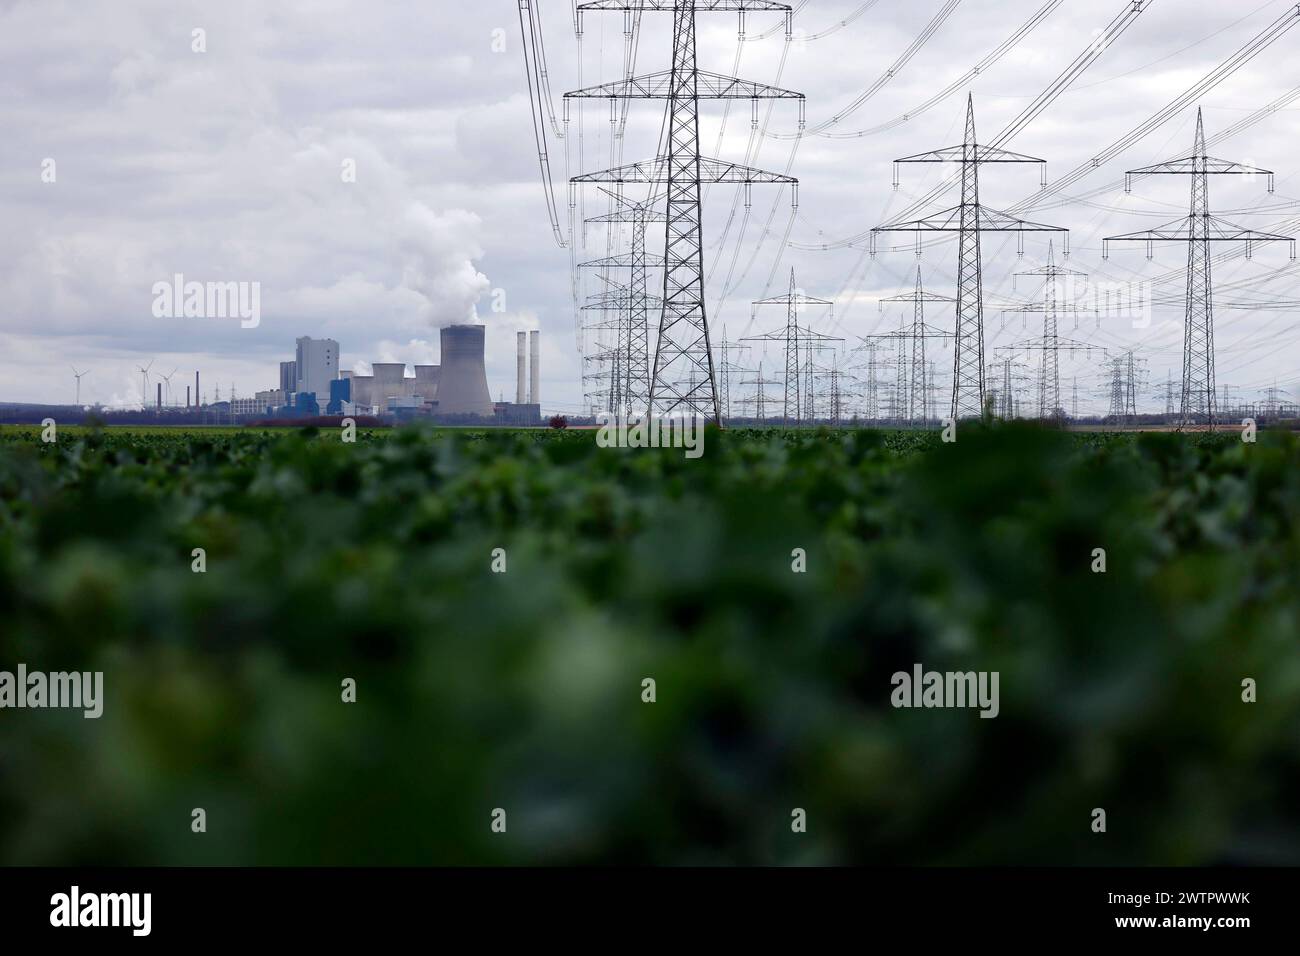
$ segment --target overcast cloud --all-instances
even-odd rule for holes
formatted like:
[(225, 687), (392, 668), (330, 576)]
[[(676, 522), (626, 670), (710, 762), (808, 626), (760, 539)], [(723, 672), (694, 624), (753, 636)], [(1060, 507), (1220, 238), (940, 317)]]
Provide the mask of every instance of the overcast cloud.
[[(373, 361), (436, 362), (438, 326), (463, 320), (487, 323), (491, 392), (513, 397), (515, 330), (542, 329), (544, 405), (576, 412), (582, 397), (568, 252), (555, 244), (547, 218), (528, 110), (516, 0), (476, 3), (339, 0), (36, 0), (0, 3), (0, 292), (0, 401), (71, 401), (73, 366), (92, 369), (82, 384), (82, 401), (138, 402), (141, 363), (242, 393), (273, 386), (299, 334), (337, 338), (346, 368)], [(1147, 0), (1149, 11), (1010, 147), (1049, 160), (1049, 177), (1063, 175), (1145, 120), (1294, 4)], [(1159, 279), (1153, 324), (1063, 320), (1062, 335), (1108, 347), (1139, 346), (1154, 386), (1180, 365), (1183, 247), (1158, 248), (1151, 263), (1138, 245), (1099, 256), (1102, 236), (1152, 227), (1186, 214), (1187, 179), (1140, 182), (1130, 197), (1120, 189), (1123, 171), (1189, 153), (1195, 116), (1189, 109), (1066, 192), (1088, 199), (1025, 214), (1072, 230), (1070, 266), (1103, 281)], [(880, 310), (874, 300), (909, 287), (918, 261), (910, 249), (782, 249), (791, 213), (788, 194), (758, 186), (743, 243), (733, 250), (744, 211), (731, 189), (709, 191), (710, 309), (718, 305), (729, 272), (734, 285), (711, 320), (731, 338), (781, 325), (777, 312), (750, 323), (750, 300), (784, 289), (791, 267), (808, 293), (836, 299), (836, 318), (813, 322), (847, 339), (898, 326), (900, 309)], [(897, 213), (949, 174), (940, 166), (905, 166), (895, 193), (891, 159), (960, 142), (966, 89), (886, 133), (851, 139), (802, 138), (791, 171), (803, 181), (790, 240), (804, 246), (857, 235)], [(780, 85), (807, 93), (810, 125), (832, 117), (879, 77), (944, 5), (881, 0), (841, 30), (833, 27), (863, 6), (860, 0), (810, 0), (795, 19), (806, 39), (793, 42)], [(1218, 378), (1249, 400), (1272, 381), (1300, 396), (1294, 304), (1299, 273), (1281, 244), (1219, 266)], [(868, 129), (911, 111), (987, 55), (1041, 6), (1044, 0), (963, 0), (914, 58), (836, 130)], [(1121, 0), (1070, 1), (972, 85), (981, 139), (992, 139), (1122, 9)], [(1268, 195), (1262, 180), (1211, 181), (1211, 203), (1226, 218), (1263, 231), (1285, 228), (1298, 218), (1300, 113), (1290, 107), (1213, 147), (1212, 154), (1277, 170), (1277, 193)], [(581, 73), (568, 0), (541, 0), (553, 93), (619, 78), (623, 54), (623, 15), (587, 13)], [(1210, 136), (1299, 84), (1299, 27), (1200, 100)], [(236, 319), (154, 318), (152, 286), (179, 273), (192, 280), (260, 282), (262, 324), (245, 330)], [(608, 107), (594, 102), (583, 111), (583, 151), (578, 155), (575, 111), (567, 143), (551, 141), (558, 196), (566, 200), (565, 175), (610, 166)], [(1011, 272), (1040, 266), (1047, 244), (1033, 238), (1018, 260), (1014, 241), (986, 240), (986, 292), (997, 303), (1012, 296)], [(738, 54), (734, 14), (700, 14), (700, 66), (729, 73)], [(653, 156), (662, 117), (660, 101), (633, 102), (621, 154), (625, 162)], [(1036, 192), (1036, 169), (1010, 166), (986, 171), (983, 201), (1003, 209)], [(772, 84), (786, 43), (780, 30), (743, 44), (739, 75)], [(667, 68), (670, 15), (645, 14), (637, 72)], [(1083, 409), (1105, 410), (1106, 398), (1094, 359), (1063, 359), (1064, 388), (1077, 375)], [(1041, 320), (1002, 316), (992, 304), (986, 309), (989, 349), (1030, 337)], [(920, 262), (932, 290), (953, 295), (955, 246), (929, 247)], [(729, 112), (720, 154), (741, 161), (751, 138), (749, 104)], [(791, 158), (791, 140), (763, 139), (754, 165), (781, 172)], [(725, 107), (707, 104), (702, 151), (715, 152)], [(794, 133), (796, 110), (777, 104), (768, 131)], [(605, 255), (605, 231), (592, 229), (579, 258)], [(779, 25), (779, 18), (750, 14), (750, 37)], [(587, 216), (605, 208), (593, 189), (583, 201)], [(1228, 308), (1268, 298), (1283, 308)], [(935, 306), (933, 322), (950, 326), (952, 313)], [(193, 51), (195, 29), (205, 30), (206, 52)], [(751, 356), (775, 370), (776, 350)], [(58, 178), (42, 181), (50, 158)]]

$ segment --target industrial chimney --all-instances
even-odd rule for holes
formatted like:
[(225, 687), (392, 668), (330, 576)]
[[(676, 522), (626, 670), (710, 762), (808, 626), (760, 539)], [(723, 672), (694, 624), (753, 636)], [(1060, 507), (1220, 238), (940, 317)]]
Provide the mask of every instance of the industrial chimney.
[(540, 380), (539, 361), (539, 331), (529, 331), (530, 347), (530, 373), (529, 404), (540, 404), (540, 389), (539, 384)]
[(441, 368), (437, 390), (439, 415), (475, 415), (489, 418), (493, 417), (493, 405), (488, 387), (485, 366), (485, 325), (450, 325), (440, 330)]
[(525, 404), (526, 398), (525, 380), (527, 363), (526, 350), (527, 333), (521, 330), (517, 335), (517, 375), (516, 404)]

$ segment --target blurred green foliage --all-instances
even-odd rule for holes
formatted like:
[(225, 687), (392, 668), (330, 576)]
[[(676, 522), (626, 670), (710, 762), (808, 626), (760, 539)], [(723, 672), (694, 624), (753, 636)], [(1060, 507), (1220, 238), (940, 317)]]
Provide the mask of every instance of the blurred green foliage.
[[(1300, 443), (1292, 436), (1082, 435), (1006, 426), (964, 429), (955, 445), (922, 433), (734, 431), (708, 434), (703, 459), (687, 461), (680, 450), (601, 450), (592, 431), (363, 433), (349, 446), (335, 433), (80, 432), (45, 446), (34, 429), (0, 435), (0, 669), (104, 670), (104, 717), (54, 710), (0, 710), (0, 862), (9, 864), (844, 863), (1158, 864), (1300, 862)], [(1002, 714), (990, 721), (971, 710), (899, 710), (889, 706), (890, 675), (920, 662), (928, 669), (999, 671)], [(190, 833), (191, 808), (207, 810), (208, 833)], [(1259, 681), (1259, 703), (1241, 702), (1242, 678)], [(507, 549), (508, 573), (491, 573), (491, 549)], [(792, 808), (808, 811), (808, 833), (791, 833)], [(1108, 833), (1090, 831), (1092, 808), (1107, 809)], [(507, 809), (508, 833), (489, 831), (494, 807)], [(807, 550), (807, 574), (791, 573), (791, 549)], [(343, 678), (357, 680), (358, 703), (340, 702)], [(642, 678), (657, 680), (657, 703), (641, 702)], [(207, 573), (191, 572), (191, 549), (206, 549)], [(1107, 574), (1089, 570), (1096, 547), (1107, 549)]]

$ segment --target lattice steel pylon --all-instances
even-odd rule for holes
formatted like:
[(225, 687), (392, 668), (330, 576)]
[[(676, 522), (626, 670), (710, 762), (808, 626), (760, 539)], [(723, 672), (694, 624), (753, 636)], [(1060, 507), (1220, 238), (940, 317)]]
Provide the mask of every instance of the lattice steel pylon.
[(928, 420), (926, 338), (952, 338), (949, 333), (928, 325), (924, 318), (924, 302), (956, 302), (953, 297), (923, 291), (921, 266), (917, 267), (915, 288), (913, 292), (881, 299), (880, 303), (893, 302), (913, 302), (913, 315), (910, 327), (900, 334), (900, 351), (903, 359), (898, 373), (903, 395), (898, 413), (909, 422)]
[(701, 185), (708, 183), (782, 183), (798, 186), (795, 178), (701, 156), (699, 144), (699, 99), (792, 99), (803, 105), (803, 94), (698, 70), (696, 51), (696, 12), (760, 11), (785, 13), (787, 34), (791, 33), (791, 7), (771, 0), (593, 0), (577, 7), (579, 19), (585, 11), (660, 11), (673, 13), (672, 70), (571, 92), (565, 98), (658, 99), (667, 100), (667, 145), (664, 157), (572, 178), (571, 183), (666, 183), (666, 234), (663, 302), (648, 394), (648, 415), (697, 417), (719, 424), (721, 417), (704, 297), (703, 243), (701, 233)]
[(755, 406), (755, 417), (761, 423), (766, 423), (767, 419), (766, 410), (766, 385), (771, 383), (763, 377), (761, 360), (755, 374), (755, 378), (743, 380), (738, 384), (756, 386), (755, 398), (742, 401), (741, 404), (748, 404), (752, 402)]
[(1130, 349), (1123, 353), (1109, 358), (1105, 362), (1110, 374), (1110, 405), (1107, 417), (1131, 427), (1135, 422), (1137, 415), (1137, 397), (1141, 373), (1138, 365), (1146, 360), (1136, 358), (1134, 350)]
[[(611, 365), (610, 384), (605, 404), (607, 412), (623, 417), (636, 417), (638, 409), (644, 410), (644, 404), (636, 404), (645, 396), (648, 383), (644, 350), (637, 352), (636, 322), (644, 324), (646, 312), (661, 305), (661, 300), (656, 296), (646, 294), (643, 279), (638, 292), (636, 280), (637, 267), (633, 265), (633, 280), (627, 287), (607, 280), (611, 291), (590, 296), (580, 311), (611, 312), (618, 314), (615, 328), (617, 344), (606, 352), (602, 350), (589, 357), (600, 362), (608, 361)], [(586, 326), (590, 329), (609, 328), (608, 324)], [(639, 270), (644, 278), (645, 267), (643, 262)]]
[(1188, 256), (1183, 357), (1183, 374), (1179, 430), (1202, 418), (1212, 431), (1216, 426), (1215, 363), (1210, 242), (1244, 242), (1248, 259), (1254, 243), (1284, 241), (1291, 242), (1291, 258), (1295, 260), (1295, 243), (1292, 237), (1245, 229), (1214, 216), (1209, 212), (1208, 175), (1229, 174), (1267, 177), (1269, 193), (1273, 191), (1273, 172), (1249, 165), (1210, 157), (1206, 153), (1202, 114), (1198, 107), (1193, 152), (1190, 156), (1126, 172), (1125, 192), (1130, 191), (1133, 177), (1166, 174), (1190, 175), (1191, 179), (1190, 211), (1187, 217), (1154, 229), (1108, 237), (1103, 242), (1103, 258), (1108, 258), (1108, 244), (1113, 241), (1141, 241), (1147, 244), (1147, 257), (1151, 259), (1154, 242), (1175, 241), (1188, 243)]
[(646, 234), (649, 223), (663, 223), (666, 214), (655, 206), (663, 196), (652, 196), (640, 202), (634, 202), (610, 190), (604, 190), (616, 204), (612, 212), (586, 219), (590, 223), (629, 223), (632, 227), (630, 262), (631, 273), (626, 298), (626, 308), (620, 315), (617, 344), (619, 377), (616, 384), (621, 388), (613, 410), (629, 417), (638, 417), (648, 410), (650, 381), (648, 316), (651, 306), (662, 306), (662, 300), (647, 293), (647, 273)]
[[(645, 278), (647, 269), (663, 267), (663, 260), (645, 253), (643, 244), (639, 245), (634, 240), (632, 252), (604, 257), (579, 263), (579, 268), (590, 268), (600, 270), (601, 277), (614, 291), (594, 296), (582, 311), (597, 310), (617, 312), (618, 317), (615, 326), (615, 345), (607, 352), (599, 350), (596, 357), (598, 361), (610, 360), (611, 365), (610, 385), (606, 397), (606, 409), (609, 413), (623, 417), (633, 413), (632, 395), (634, 314), (639, 313), (644, 327), (644, 313), (659, 300), (645, 293)], [(609, 270), (617, 268), (630, 270), (628, 285), (616, 283), (608, 277)], [(607, 216), (595, 217), (604, 222)], [(621, 209), (610, 215), (620, 215)], [(644, 372), (639, 376), (644, 381)]]
[(1021, 383), (1029, 380), (1029, 376), (1020, 370), (1024, 367), (1009, 354), (989, 366), (989, 372), (1000, 376), (1002, 385), (994, 390), (994, 415), (1007, 421), (1018, 417), (1018, 405), (1016, 397), (1017, 386)]
[(876, 235), (886, 232), (912, 232), (917, 234), (917, 251), (920, 255), (920, 234), (924, 232), (956, 232), (958, 236), (958, 288), (954, 351), (954, 370), (951, 412), (953, 420), (983, 415), (985, 381), (981, 234), (985, 232), (1019, 232), (1022, 252), (1024, 232), (1069, 232), (1063, 228), (1031, 222), (982, 205), (979, 194), (979, 167), (986, 163), (1035, 163), (1045, 168), (1044, 160), (977, 143), (972, 98), (968, 96), (965, 135), (963, 144), (900, 158), (895, 163), (959, 163), (961, 167), (961, 201), (959, 205), (924, 218), (905, 222), (896, 221), (874, 228), (871, 233), (871, 251), (874, 256)]
[[(785, 381), (782, 418), (785, 425), (790, 424), (792, 411), (794, 421), (801, 422), (807, 414), (811, 417), (812, 349), (826, 347), (823, 343), (843, 341), (843, 339), (819, 333), (799, 324), (799, 314), (809, 305), (826, 306), (833, 309), (833, 301), (805, 295), (796, 285), (795, 272), (791, 269), (789, 290), (786, 295), (759, 300), (752, 303), (751, 316), (756, 319), (758, 309), (764, 306), (781, 305), (787, 309), (787, 322), (784, 329), (758, 335), (745, 337), (742, 341), (784, 341)], [(801, 398), (801, 378), (806, 374), (808, 380), (803, 390), (805, 394)]]
[(723, 424), (732, 417), (731, 406), (731, 373), (743, 373), (750, 370), (730, 360), (734, 351), (747, 351), (749, 347), (742, 343), (728, 341), (726, 337), (726, 329), (724, 324), (722, 332), (722, 340), (718, 343), (721, 359), (717, 366), (721, 381), (721, 395), (720, 400)]
[(1062, 339), (1059, 334), (1059, 317), (1061, 312), (1074, 313), (1092, 310), (1088, 307), (1080, 306), (1068, 292), (1067, 284), (1088, 278), (1085, 273), (1057, 266), (1054, 257), (1054, 243), (1049, 243), (1047, 264), (1039, 268), (1016, 273), (1014, 278), (1029, 277), (1042, 279), (1042, 299), (1003, 312), (1042, 314), (1044, 319), (1042, 341), (1029, 341), (1002, 347), (1010, 351), (1041, 351), (1038, 373), (1038, 399), (1037, 418), (1041, 421), (1061, 421), (1066, 414), (1061, 402), (1059, 352), (1064, 351), (1072, 352), (1094, 350), (1094, 346), (1068, 339)]

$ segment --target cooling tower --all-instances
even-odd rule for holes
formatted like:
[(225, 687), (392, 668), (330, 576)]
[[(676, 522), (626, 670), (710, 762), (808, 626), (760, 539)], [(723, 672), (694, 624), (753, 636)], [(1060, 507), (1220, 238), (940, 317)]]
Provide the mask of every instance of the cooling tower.
[(520, 330), (517, 334), (517, 375), (516, 404), (523, 405), (526, 401), (526, 392), (525, 387), (527, 360), (526, 355), (527, 333)]
[(405, 373), (405, 363), (372, 363), (372, 370), (374, 382), (373, 389), (374, 403), (386, 408), (389, 398), (406, 396)]
[(529, 404), (540, 404), (540, 391), (539, 384), (540, 380), (539, 361), (539, 331), (531, 331), (529, 335), (530, 345), (530, 375)]
[(440, 329), (441, 362), (438, 386), (438, 415), (475, 415), (491, 418), (494, 413), (485, 371), (485, 325), (452, 325)]
[(415, 378), (411, 386), (411, 394), (426, 401), (436, 401), (440, 374), (440, 365), (414, 365)]

